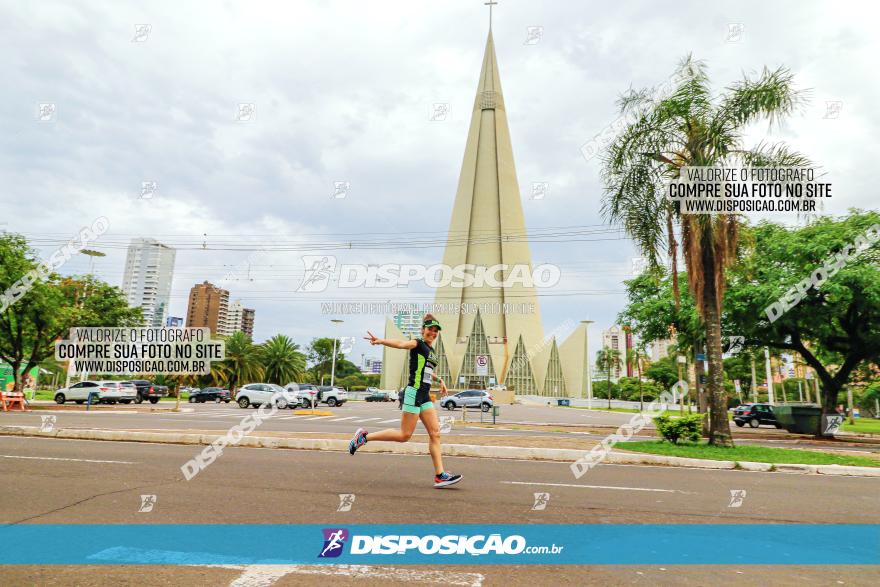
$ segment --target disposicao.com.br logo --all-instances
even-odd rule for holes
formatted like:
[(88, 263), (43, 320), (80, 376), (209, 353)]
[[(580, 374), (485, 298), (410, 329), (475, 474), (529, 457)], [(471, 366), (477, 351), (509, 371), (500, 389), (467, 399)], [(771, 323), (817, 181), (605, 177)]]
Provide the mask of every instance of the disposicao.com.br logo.
[[(554, 544), (547, 546), (528, 546), (525, 538), (520, 535), (510, 535), (505, 537), (500, 534), (495, 533), (487, 535), (385, 535), (351, 535), (350, 555), (403, 555), (412, 554), (435, 555), (470, 555), (474, 556), (489, 555), (551, 554), (560, 554), (564, 547)], [(349, 536), (347, 529), (324, 529), (324, 546), (318, 558), (337, 557), (343, 551), (345, 541)]]

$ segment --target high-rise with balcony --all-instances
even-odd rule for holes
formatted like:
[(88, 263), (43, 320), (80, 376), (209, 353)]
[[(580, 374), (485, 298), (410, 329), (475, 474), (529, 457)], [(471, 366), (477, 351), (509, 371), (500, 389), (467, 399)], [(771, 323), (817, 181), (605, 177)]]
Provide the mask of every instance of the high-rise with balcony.
[(142, 308), (146, 326), (163, 327), (168, 313), (176, 253), (175, 249), (150, 238), (133, 238), (128, 248), (124, 271), (122, 287), (130, 306)]
[(201, 284), (194, 285), (191, 289), (189, 297), (186, 323), (186, 327), (209, 327), (212, 334), (224, 336), (229, 334), (229, 291), (214, 286), (211, 282), (206, 281)]
[(228, 313), (226, 323), (226, 332), (220, 334), (230, 335), (237, 331), (242, 332), (252, 338), (253, 336), (255, 309), (245, 308), (239, 299), (229, 305)]

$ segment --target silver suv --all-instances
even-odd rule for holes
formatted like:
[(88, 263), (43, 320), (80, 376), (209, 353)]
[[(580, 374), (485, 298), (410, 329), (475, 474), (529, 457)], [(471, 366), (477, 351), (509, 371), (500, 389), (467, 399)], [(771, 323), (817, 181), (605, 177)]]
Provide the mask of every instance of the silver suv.
[(478, 407), (484, 412), (488, 412), (494, 405), (494, 399), (488, 391), (474, 390), (466, 390), (442, 399), (440, 405), (448, 410), (452, 410), (462, 407)]
[(335, 386), (317, 386), (312, 384), (294, 383), (289, 383), (285, 388), (296, 395), (300, 404), (304, 408), (310, 408), (314, 404), (324, 403), (331, 407), (340, 406), (348, 400), (348, 394), (345, 389)]
[(256, 407), (274, 400), (276, 406), (280, 409), (288, 408), (293, 409), (299, 407), (299, 402), (295, 394), (276, 384), (264, 383), (253, 383), (242, 386), (238, 389), (235, 398), (238, 405), (242, 408), (246, 408), (250, 406)]

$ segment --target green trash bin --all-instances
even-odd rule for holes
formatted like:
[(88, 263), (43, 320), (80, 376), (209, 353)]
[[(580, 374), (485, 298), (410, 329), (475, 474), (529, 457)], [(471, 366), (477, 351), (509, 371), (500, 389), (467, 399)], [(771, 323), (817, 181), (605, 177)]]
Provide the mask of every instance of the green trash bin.
[(815, 435), (820, 432), (821, 414), (821, 407), (814, 404), (803, 405), (784, 404), (786, 405), (774, 405), (772, 408), (774, 415), (781, 426), (790, 432), (800, 434), (811, 434)]

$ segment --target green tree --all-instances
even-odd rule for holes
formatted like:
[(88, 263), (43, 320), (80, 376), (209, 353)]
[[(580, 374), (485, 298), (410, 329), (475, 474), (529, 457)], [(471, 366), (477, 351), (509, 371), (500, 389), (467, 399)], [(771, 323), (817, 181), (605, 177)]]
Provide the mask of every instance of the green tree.
[(305, 372), (305, 355), (299, 351), (299, 346), (286, 336), (279, 334), (266, 341), (260, 348), (260, 361), (263, 367), (265, 382), (283, 385), (301, 379)]
[(261, 360), (260, 347), (254, 344), (249, 336), (239, 330), (225, 339), (225, 357), (223, 361), (213, 363), (212, 375), (216, 380), (221, 382), (228, 387), (233, 396), (239, 386), (248, 382), (263, 379), (264, 370)]
[(611, 371), (621, 365), (621, 354), (619, 350), (614, 349), (602, 348), (597, 352), (596, 365), (600, 370), (605, 370), (607, 375), (607, 386), (608, 408), (611, 409), (611, 401), (612, 397), (611, 388), (612, 383), (611, 378)]
[[(16, 296), (14, 301), (0, 312), (0, 358), (12, 367), (15, 390), (22, 391), (22, 375), (54, 355), (54, 343), (56, 339), (67, 338), (72, 327), (112, 327), (143, 326), (143, 318), (140, 308), (130, 308), (122, 291), (91, 276), (79, 277), (63, 277), (51, 271), (45, 277), (34, 280), (30, 288)], [(22, 278), (26, 279), (41, 261), (22, 236), (9, 233), (0, 235), (0, 294), (7, 291)]]
[(645, 374), (648, 378), (656, 382), (666, 389), (670, 389), (679, 380), (678, 376), (676, 359), (673, 355), (669, 355), (651, 363), (650, 366), (646, 369)]
[[(842, 219), (823, 218), (806, 227), (788, 228), (767, 222), (746, 230), (747, 242), (738, 265), (731, 274), (728, 298), (725, 303), (725, 330), (744, 336), (747, 345), (796, 352), (817, 374), (822, 388), (824, 413), (833, 413), (840, 400), (838, 396), (860, 365), (880, 359), (880, 241), (871, 239), (871, 233), (880, 236), (880, 213), (853, 211)], [(861, 242), (861, 253), (850, 255), (843, 266), (825, 271), (826, 261), (842, 251), (853, 253), (852, 243)], [(799, 287), (804, 293), (803, 299), (780, 313), (776, 303), (788, 303), (798, 296)], [(826, 272), (827, 277), (819, 287), (804, 287), (818, 271), (819, 278)], [(868, 230), (876, 225), (878, 232)]]
[(604, 160), (604, 177), (606, 189), (603, 211), (611, 222), (621, 224), (653, 266), (657, 266), (662, 251), (671, 251), (675, 260), (674, 222), (679, 226), (689, 287), (704, 325), (709, 371), (707, 382), (710, 410), (709, 443), (732, 447), (723, 382), (721, 316), (726, 270), (735, 258), (739, 224), (736, 216), (683, 214), (665, 196), (665, 183), (680, 176), (682, 167), (689, 166), (748, 165), (772, 166), (807, 165), (808, 159), (782, 145), (758, 145), (750, 149), (745, 147), (745, 131), (749, 125), (761, 119), (777, 120), (791, 114), (803, 99), (793, 88), (791, 72), (783, 68), (772, 71), (766, 69), (756, 78), (746, 77), (728, 87), (726, 92), (716, 98), (710, 86), (704, 63), (688, 57), (678, 67), (674, 89), (667, 97), (654, 101), (651, 90), (631, 91), (621, 98), (619, 105), (623, 114), (635, 114), (635, 120), (613, 142)]
[[(328, 385), (333, 364), (333, 357), (334, 339), (329, 337), (314, 338), (308, 348), (307, 356), (311, 364), (310, 371), (315, 383), (320, 384), (324, 377)], [(357, 367), (345, 360), (344, 354), (340, 350), (340, 346), (337, 338), (336, 351), (336, 375), (344, 377), (358, 371)], [(342, 362), (350, 364), (343, 366)]]

